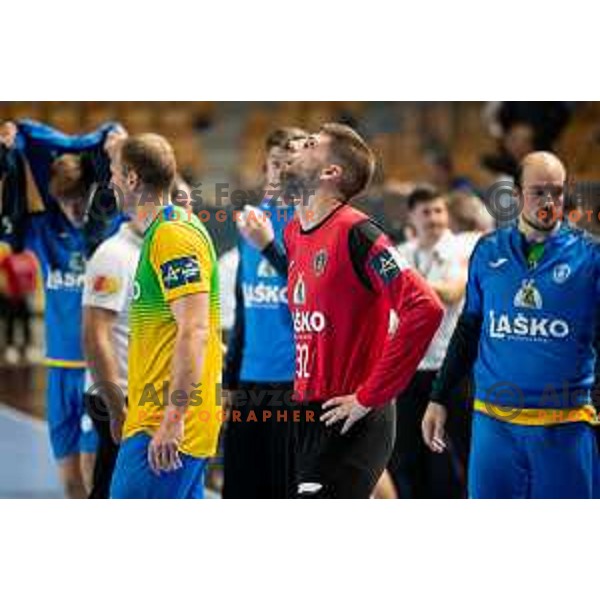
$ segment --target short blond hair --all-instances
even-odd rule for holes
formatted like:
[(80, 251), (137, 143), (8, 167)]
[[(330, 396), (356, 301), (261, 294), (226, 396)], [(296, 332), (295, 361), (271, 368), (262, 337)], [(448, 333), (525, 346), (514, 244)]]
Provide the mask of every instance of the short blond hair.
[(63, 154), (52, 162), (51, 166), (49, 186), (49, 191), (52, 196), (60, 200), (77, 200), (86, 196), (86, 188), (82, 161), (80, 156), (73, 154)]
[(162, 136), (152, 133), (146, 133), (129, 137), (124, 140), (120, 150), (120, 159), (125, 169), (130, 169), (136, 172), (143, 185), (155, 191), (171, 190), (176, 174), (177, 167), (174, 150), (168, 141)]

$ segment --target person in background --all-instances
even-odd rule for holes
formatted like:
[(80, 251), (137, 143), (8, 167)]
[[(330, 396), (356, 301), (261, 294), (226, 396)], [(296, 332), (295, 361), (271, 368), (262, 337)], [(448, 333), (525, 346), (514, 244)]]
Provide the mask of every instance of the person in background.
[[(287, 281), (251, 243), (245, 239), (253, 225), (253, 219), (264, 219), (264, 213), (246, 211), (238, 223), (242, 235), (238, 245), (239, 260), (235, 288), (235, 313), (234, 322), (229, 338), (223, 380), (224, 389), (230, 393), (232, 415), (238, 416), (227, 421), (224, 436), (224, 475), (223, 498), (285, 498), (291, 494), (293, 467), (290, 436), (291, 423), (277, 418), (278, 411), (287, 411), (293, 389), (295, 360), (292, 322), (287, 302)], [(271, 133), (266, 140), (265, 191), (260, 210), (271, 213), (269, 220), (275, 240), (281, 242), (284, 229), (293, 216), (293, 207), (285, 205), (281, 199), (280, 174), (287, 157), (290, 143), (297, 138), (304, 138), (307, 133), (295, 128), (282, 128)], [(257, 420), (248, 419), (255, 413)]]
[(474, 192), (474, 186), (468, 178), (456, 174), (452, 158), (448, 152), (440, 148), (431, 148), (425, 152), (424, 158), (427, 171), (427, 175), (426, 180), (430, 182), (442, 193), (447, 193), (459, 191), (464, 192)]
[(468, 262), (476, 244), (480, 237), (494, 229), (494, 219), (488, 211), (483, 203), (478, 197), (468, 193), (457, 192), (451, 195), (448, 200), (449, 224), (451, 229), (455, 236), (463, 255), (464, 259)]
[(450, 451), (444, 455), (432, 455), (423, 441), (421, 433), (421, 422), (427, 406), (432, 384), (443, 361), (449, 341), (457, 322), (463, 302), (467, 277), (467, 263), (463, 256), (457, 239), (450, 229), (447, 199), (435, 187), (421, 185), (415, 188), (408, 198), (410, 220), (416, 231), (416, 239), (400, 246), (398, 250), (406, 262), (424, 278), (444, 306), (445, 313), (440, 327), (406, 390), (397, 398), (397, 435), (393, 453), (388, 465), (388, 469), (400, 498), (457, 498), (466, 495), (466, 470), (469, 436), (462, 433), (468, 422), (467, 400), (464, 385), (456, 391), (455, 404), (463, 407), (455, 422), (452, 431), (453, 444)]
[[(0, 299), (2, 303), (2, 312), (6, 320), (6, 342), (5, 359), (8, 364), (15, 365), (21, 361), (34, 362), (37, 357), (35, 348), (32, 343), (31, 318), (32, 318), (31, 307), (36, 289), (38, 266), (34, 255), (28, 251), (13, 253), (5, 246), (5, 250), (0, 249)], [(17, 340), (17, 325), (21, 331), (20, 341)]]
[(114, 232), (118, 222), (96, 202), (101, 196), (94, 191), (95, 184), (109, 183), (110, 170), (107, 150), (115, 133), (121, 129), (117, 123), (106, 123), (94, 132), (79, 136), (66, 135), (44, 124), (27, 120), (0, 124), (0, 179), (3, 185), (1, 225), (1, 236), (17, 253), (26, 247), (35, 254), (41, 267), (45, 296), (45, 327), (47, 379), (47, 411), (51, 445), (67, 497), (86, 498), (91, 484), (97, 438), (91, 420), (84, 410), (84, 378), (85, 364), (81, 339), (81, 305), (85, 260), (102, 237), (107, 237)]

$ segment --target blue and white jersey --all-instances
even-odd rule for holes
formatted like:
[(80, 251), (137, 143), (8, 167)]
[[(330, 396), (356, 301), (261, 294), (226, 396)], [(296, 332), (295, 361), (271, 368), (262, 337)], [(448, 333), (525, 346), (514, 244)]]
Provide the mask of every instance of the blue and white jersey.
[[(238, 283), (241, 287), (244, 316), (244, 331), (240, 373), (239, 377), (241, 381), (264, 382), (282, 382), (293, 381), (295, 365), (295, 350), (292, 323), (287, 301), (287, 279), (278, 274), (261, 252), (242, 239), (239, 246), (240, 254), (239, 279)], [(259, 208), (270, 213), (277, 243), (282, 244), (284, 228), (293, 216), (293, 207), (273, 207), (268, 200), (264, 200)]]
[(596, 355), (594, 348), (600, 292), (600, 247), (592, 237), (581, 231), (562, 225), (555, 235), (546, 241), (543, 255), (535, 267), (529, 268), (525, 254), (522, 235), (516, 227), (500, 229), (482, 238), (477, 245), (470, 263), (465, 312), (479, 316), (483, 321), (474, 373), (476, 399), (503, 407), (566, 408), (588, 404), (593, 383)]

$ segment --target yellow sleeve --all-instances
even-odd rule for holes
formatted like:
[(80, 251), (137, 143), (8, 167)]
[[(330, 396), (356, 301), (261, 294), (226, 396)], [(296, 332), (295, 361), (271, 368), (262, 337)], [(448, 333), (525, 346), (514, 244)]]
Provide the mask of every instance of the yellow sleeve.
[(153, 237), (150, 253), (150, 259), (162, 289), (165, 299), (169, 302), (189, 294), (209, 292), (213, 267), (209, 245), (203, 235), (192, 227), (183, 223), (166, 221), (158, 226)]

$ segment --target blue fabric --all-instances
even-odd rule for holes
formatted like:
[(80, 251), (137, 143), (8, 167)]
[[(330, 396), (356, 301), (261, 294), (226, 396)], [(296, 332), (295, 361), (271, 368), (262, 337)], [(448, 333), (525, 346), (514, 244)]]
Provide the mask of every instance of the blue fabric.
[(592, 498), (597, 491), (593, 488), (597, 484), (598, 466), (598, 454), (594, 433), (591, 426), (585, 423), (573, 423), (551, 426), (530, 426), (518, 425), (498, 420), (476, 411), (474, 416), (469, 471), (469, 497), (478, 499), (485, 498)]
[[(4, 198), (3, 213), (15, 217), (19, 220), (5, 237), (6, 241), (17, 247), (25, 246), (36, 254), (42, 270), (46, 299), (45, 313), (47, 357), (57, 360), (82, 361), (84, 356), (81, 346), (81, 307), (85, 259), (90, 250), (90, 237), (96, 242), (116, 232), (123, 219), (121, 215), (109, 222), (90, 222), (86, 228), (77, 228), (66, 217), (48, 191), (51, 165), (54, 158), (66, 152), (88, 152), (93, 172), (89, 176), (97, 181), (107, 181), (110, 176), (110, 167), (108, 159), (102, 148), (106, 135), (116, 124), (109, 123), (89, 134), (78, 136), (66, 135), (50, 127), (33, 121), (24, 120), (18, 122), (18, 132), (14, 147), (6, 161), (11, 183)], [(24, 175), (19, 171), (22, 157), (28, 162), (46, 211), (29, 215), (25, 214), (27, 193)]]
[(46, 212), (33, 215), (28, 220), (25, 245), (35, 253), (40, 264), (44, 284), (45, 298), (45, 311), (46, 353), (48, 358), (60, 360), (84, 361), (81, 339), (82, 299), (84, 281), (85, 255), (83, 233), (70, 222), (59, 209), (50, 209)]
[(559, 232), (547, 241), (543, 256), (535, 268), (529, 270), (524, 253), (521, 233), (514, 227), (498, 230), (480, 240), (473, 255), (470, 266), (465, 311), (483, 318), (482, 330), (474, 372), (476, 397), (489, 403), (507, 407), (564, 408), (588, 404), (594, 377), (595, 358), (594, 341), (600, 295), (600, 251), (596, 242), (586, 233), (563, 226)]
[[(262, 254), (242, 239), (239, 246), (240, 254), (240, 283), (242, 287), (244, 306), (244, 336), (240, 380), (255, 382), (285, 382), (293, 380), (295, 365), (294, 344), (292, 323), (287, 302), (287, 280), (278, 274)], [(281, 245), (283, 238), (283, 231), (293, 216), (293, 207), (277, 208), (271, 207), (267, 199), (260, 206), (261, 210), (270, 211), (276, 240)]]
[(150, 436), (144, 433), (138, 433), (122, 442), (119, 451), (111, 485), (110, 497), (116, 499), (202, 499), (204, 495), (204, 477), (207, 459), (201, 458), (196, 458), (180, 453), (182, 467), (173, 472), (164, 472), (157, 475), (150, 469), (147, 453), (149, 444), (151, 440)]
[(106, 135), (118, 125), (110, 121), (93, 132), (82, 135), (67, 135), (47, 125), (31, 120), (19, 120), (17, 136), (15, 142), (16, 149), (24, 155), (28, 162), (39, 191), (46, 205), (55, 201), (48, 192), (51, 166), (54, 159), (63, 154), (68, 153), (79, 154), (85, 152), (89, 154), (95, 173), (93, 174), (96, 181), (108, 181), (110, 177), (110, 161), (102, 149)]
[(84, 369), (49, 368), (47, 374), (47, 414), (52, 450), (56, 459), (61, 459), (74, 454), (95, 452), (97, 447), (97, 435), (91, 419), (85, 412), (83, 395), (84, 391)]

